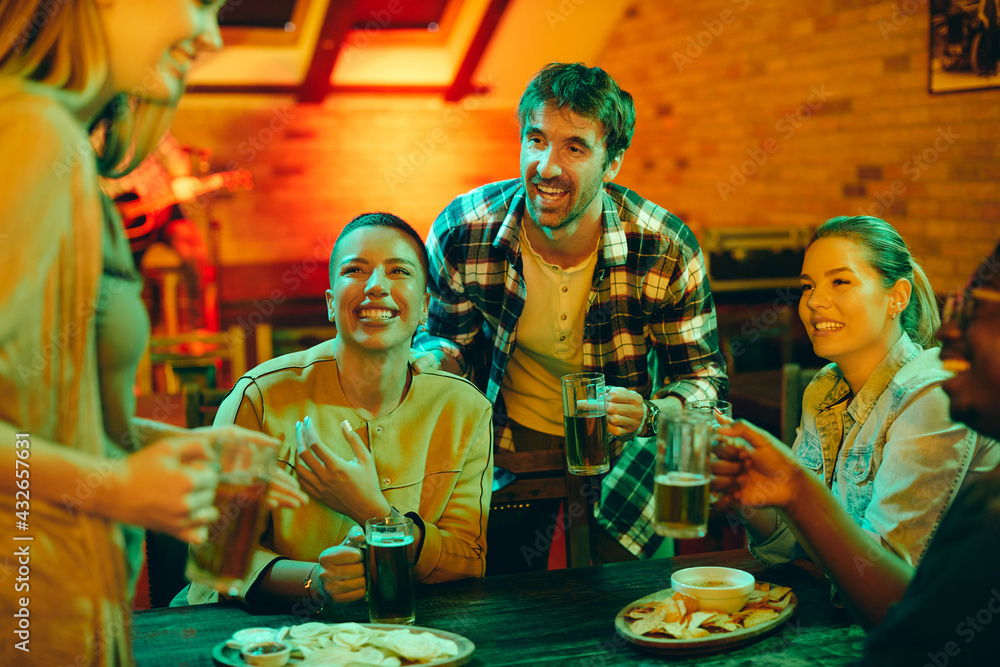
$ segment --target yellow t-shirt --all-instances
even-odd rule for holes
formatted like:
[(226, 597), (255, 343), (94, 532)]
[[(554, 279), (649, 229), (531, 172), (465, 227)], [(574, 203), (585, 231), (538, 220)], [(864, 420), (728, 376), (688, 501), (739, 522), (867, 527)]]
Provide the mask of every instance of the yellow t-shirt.
[(501, 390), (509, 417), (519, 424), (539, 432), (561, 435), (564, 429), (560, 379), (562, 375), (581, 372), (583, 368), (582, 338), (593, 276), (597, 261), (597, 246), (581, 264), (565, 269), (546, 262), (531, 246), (522, 226), (521, 237), (523, 272), (527, 294), (522, 315), (518, 320), (514, 350), (508, 362), (501, 386)]

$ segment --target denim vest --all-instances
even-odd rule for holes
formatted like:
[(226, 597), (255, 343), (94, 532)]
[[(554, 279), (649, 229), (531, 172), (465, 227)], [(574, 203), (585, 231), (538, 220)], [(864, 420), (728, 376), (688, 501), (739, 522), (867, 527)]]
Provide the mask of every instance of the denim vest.
[[(951, 376), (941, 368), (938, 349), (923, 350), (904, 333), (851, 401), (851, 390), (836, 364), (830, 364), (817, 374), (803, 394), (803, 417), (792, 449), (803, 467), (820, 475), (857, 525), (912, 566), (916, 566), (944, 514), (961, 487), (994, 467), (1000, 458), (1000, 448), (992, 441), (950, 420), (947, 396), (939, 385)], [(766, 542), (751, 545), (751, 553), (766, 565), (779, 565), (802, 555), (790, 530), (783, 524)]]

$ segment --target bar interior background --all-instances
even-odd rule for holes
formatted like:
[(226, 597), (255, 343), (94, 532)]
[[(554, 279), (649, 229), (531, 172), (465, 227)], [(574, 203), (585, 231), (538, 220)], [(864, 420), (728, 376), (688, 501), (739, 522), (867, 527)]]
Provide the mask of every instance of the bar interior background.
[(723, 336), (734, 372), (768, 370), (790, 360), (813, 362), (785, 288), (793, 284), (808, 230), (833, 215), (870, 214), (885, 218), (902, 233), (940, 294), (956, 288), (1000, 237), (1000, 96), (999, 79), (956, 68), (947, 75), (983, 88), (963, 92), (931, 93), (929, 72), (939, 67), (947, 13), (975, 11), (975, 2), (908, 0), (700, 0), (242, 0), (222, 9), (226, 48), (199, 61), (172, 129), (184, 144), (211, 149), (211, 170), (248, 169), (255, 176), (253, 191), (207, 197), (195, 205), (219, 265), (222, 327), (261, 320), (280, 326), (323, 324), (328, 252), (341, 226), (359, 211), (384, 210), (399, 214), (425, 235), (433, 219), (454, 196), (484, 183), (518, 176), (519, 136), (513, 108), (530, 74), (551, 60), (581, 61), (607, 69), (635, 98), (639, 120), (618, 181), (679, 215), (696, 232), (711, 261)]

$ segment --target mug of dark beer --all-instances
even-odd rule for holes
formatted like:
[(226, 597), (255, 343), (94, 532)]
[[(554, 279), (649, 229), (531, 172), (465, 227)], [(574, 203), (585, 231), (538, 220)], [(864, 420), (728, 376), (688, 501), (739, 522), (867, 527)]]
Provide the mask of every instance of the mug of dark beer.
[(268, 511), (266, 496), (271, 473), (277, 457), (277, 445), (236, 439), (220, 440), (213, 443), (218, 475), (214, 504), (219, 512), (218, 519), (208, 526), (208, 537), (202, 544), (190, 546), (185, 575), (190, 581), (202, 584), (228, 595), (236, 595), (244, 583), (250, 566), (250, 561), (264, 527)]
[(412, 625), (415, 621), (414, 560), (415, 552), (413, 522), (410, 518), (399, 516), (391, 516), (370, 519), (366, 521), (365, 537), (366, 547), (364, 551), (370, 622), (377, 623)]
[(705, 415), (697, 414), (693, 411), (683, 411), (680, 416), (674, 417), (661, 413), (657, 437), (657, 452), (654, 481), (655, 485), (655, 531), (658, 535), (674, 538), (700, 538), (706, 534), (708, 517), (710, 472), (709, 463), (710, 450), (713, 434), (713, 421)]
[(601, 373), (586, 372), (561, 376), (565, 434), (565, 452), (568, 472), (578, 475), (595, 475), (607, 472), (610, 467), (609, 437), (607, 431), (607, 416), (605, 378)]

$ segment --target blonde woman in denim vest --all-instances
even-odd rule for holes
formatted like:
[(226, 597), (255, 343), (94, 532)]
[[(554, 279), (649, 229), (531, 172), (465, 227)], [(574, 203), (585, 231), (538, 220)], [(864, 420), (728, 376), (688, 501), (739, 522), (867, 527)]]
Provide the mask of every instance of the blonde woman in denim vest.
[[(839, 588), (841, 596), (869, 632), (860, 666), (892, 667), (927, 664), (976, 667), (995, 664), (1000, 647), (1000, 637), (991, 624), (1000, 595), (1000, 574), (995, 565), (1000, 546), (1000, 465), (968, 482), (947, 512), (916, 569), (875, 544), (834, 497), (821, 478), (805, 470), (791, 452), (765, 432), (743, 421), (722, 428), (721, 434), (743, 437), (750, 445), (739, 454), (744, 466), (728, 496), (749, 505), (779, 508), (782, 516), (815, 560)], [(949, 295), (944, 305), (944, 322), (936, 336), (945, 344), (940, 356), (944, 367), (953, 375), (940, 386), (949, 397), (951, 418), (993, 438), (1000, 437), (1000, 277), (1000, 244), (973, 273), (964, 290)]]
[[(949, 419), (947, 396), (940, 386), (950, 375), (942, 368), (934, 335), (939, 320), (935, 298), (926, 277), (895, 229), (880, 219), (864, 216), (831, 218), (817, 230), (806, 253), (800, 280), (803, 289), (798, 311), (817, 355), (832, 362), (818, 373), (804, 392), (802, 420), (792, 449), (799, 465), (820, 477), (856, 525), (868, 535), (875, 558), (884, 548), (915, 568), (948, 507), (964, 484), (995, 465), (1000, 450), (992, 441)], [(742, 508), (739, 513), (747, 528), (752, 554), (766, 565), (777, 566), (804, 555), (794, 531), (784, 524), (774, 508)], [(740, 463), (717, 461), (717, 489), (732, 481), (725, 474), (738, 474)]]

